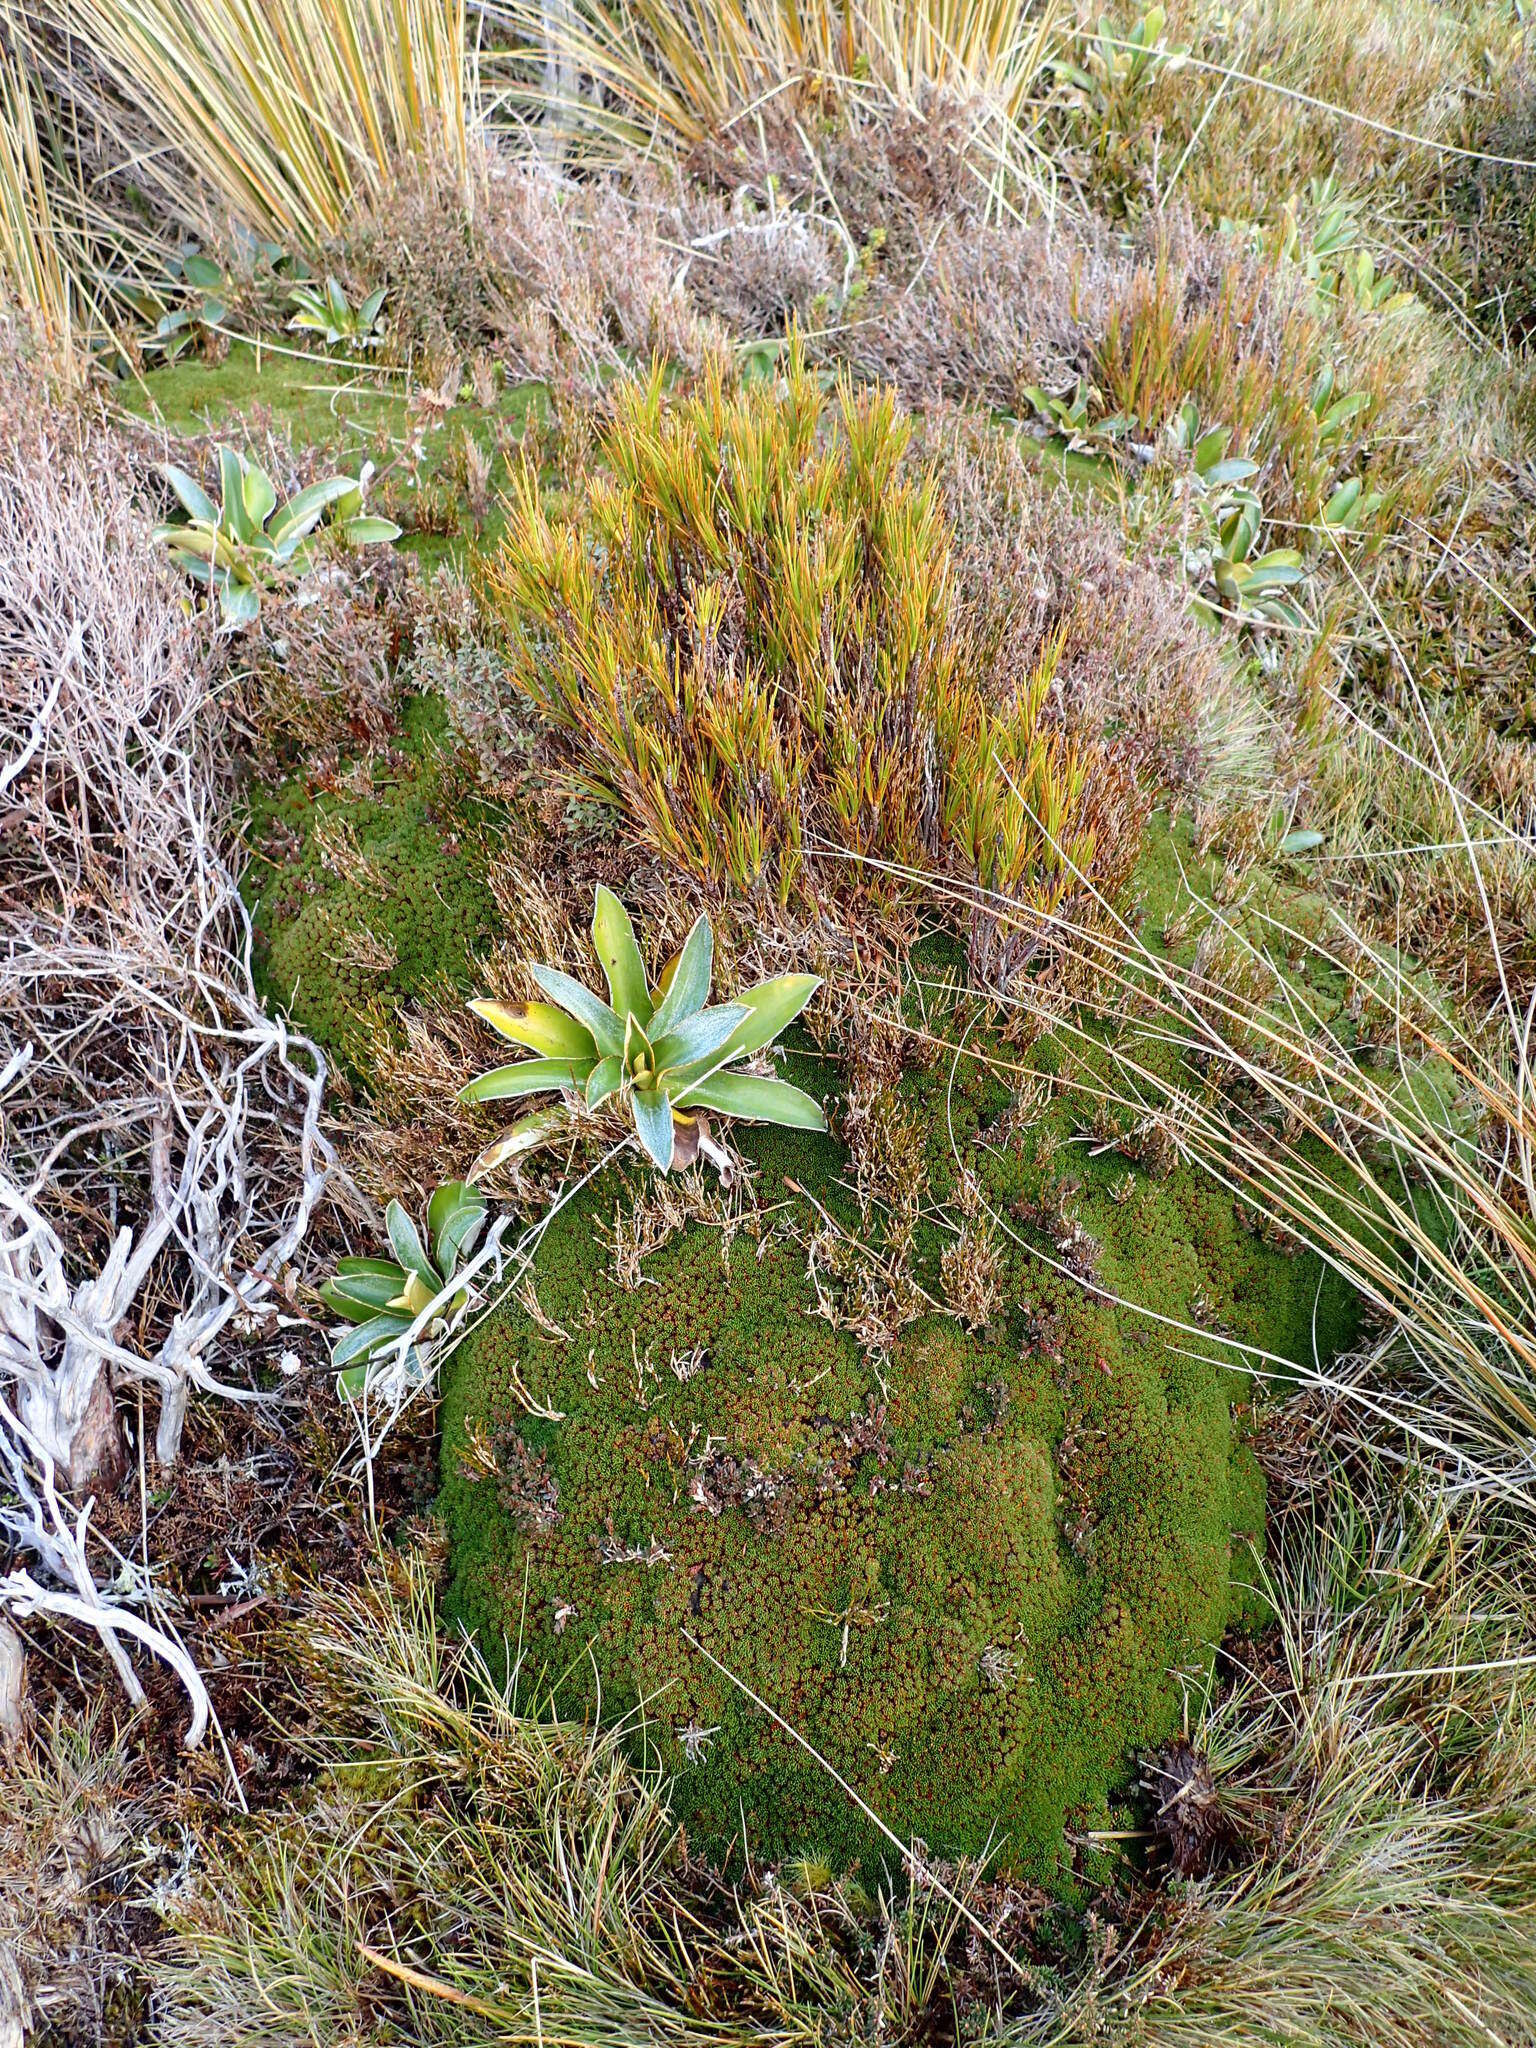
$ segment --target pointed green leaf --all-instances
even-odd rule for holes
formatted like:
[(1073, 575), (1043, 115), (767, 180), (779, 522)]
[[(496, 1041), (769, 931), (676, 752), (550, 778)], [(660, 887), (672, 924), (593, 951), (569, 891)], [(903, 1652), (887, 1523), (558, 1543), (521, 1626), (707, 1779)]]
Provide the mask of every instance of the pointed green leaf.
[(369, 335), (377, 324), (387, 292), (387, 287), (379, 287), (365, 299), (359, 309), (357, 320), (359, 329)]
[(807, 1093), (781, 1080), (747, 1074), (719, 1073), (686, 1089), (679, 1100), (679, 1107), (712, 1109), (724, 1115), (765, 1122), (796, 1129), (825, 1130), (827, 1121), (821, 1108)]
[(630, 1097), (636, 1132), (645, 1150), (657, 1167), (664, 1173), (670, 1171), (674, 1150), (674, 1127), (670, 1102), (662, 1090), (638, 1090)]
[(620, 1018), (632, 1013), (643, 1026), (651, 1023), (652, 1007), (643, 964), (628, 911), (618, 897), (603, 885), (597, 886), (592, 931), (594, 947), (608, 982), (613, 1010)]
[(298, 493), (283, 506), (273, 519), (269, 531), (270, 538), (280, 547), (290, 542), (295, 542), (313, 529), (329, 505), (357, 488), (355, 480), (346, 477), (334, 476), (316, 482)]
[(467, 1006), (503, 1038), (549, 1057), (571, 1059), (595, 1059), (596, 1049), (590, 1030), (553, 1004), (537, 1003), (506, 1004), (492, 999), (475, 999)]
[(589, 1109), (597, 1109), (619, 1088), (622, 1077), (622, 1063), (620, 1057), (611, 1055), (598, 1062), (593, 1068), (586, 1085), (586, 1102)]
[(188, 525), (160, 525), (153, 530), (153, 539), (169, 546), (179, 556), (210, 558), (218, 551), (218, 537), (214, 528), (199, 521)]
[(732, 1001), (748, 1010), (748, 1016), (732, 1035), (726, 1048), (730, 1057), (753, 1053), (771, 1044), (801, 1013), (821, 985), (821, 977), (800, 973), (791, 973), (769, 979), (735, 996)]
[(370, 1357), (410, 1327), (412, 1319), (399, 1314), (379, 1315), (349, 1331), (332, 1345), (332, 1366), (340, 1367), (353, 1361)]
[(413, 1273), (435, 1294), (441, 1285), (440, 1277), (429, 1260), (414, 1222), (398, 1200), (391, 1200), (386, 1209), (386, 1228), (393, 1253), (408, 1274)]
[(157, 464), (158, 472), (169, 482), (179, 501), (192, 519), (216, 526), (219, 518), (218, 507), (210, 496), (186, 471), (171, 463)]
[(1329, 526), (1345, 525), (1353, 514), (1362, 494), (1362, 481), (1357, 477), (1348, 480), (1333, 493), (1322, 512), (1322, 522)]
[(542, 1092), (583, 1088), (595, 1064), (591, 1060), (540, 1059), (504, 1066), (477, 1077), (460, 1091), (459, 1101), (466, 1104), (513, 1099)]
[(550, 999), (577, 1019), (590, 1032), (599, 1056), (620, 1053), (623, 1048), (623, 1022), (610, 1006), (581, 983), (556, 969), (536, 964), (530, 970), (535, 983)]
[(336, 1312), (355, 1322), (361, 1322), (388, 1308), (402, 1292), (406, 1277), (402, 1269), (391, 1262), (380, 1262), (377, 1272), (343, 1274), (339, 1273), (327, 1281), (320, 1291), (322, 1299)]
[(222, 506), (219, 522), (226, 531), (242, 542), (249, 539), (252, 528), (244, 504), (244, 466), (242, 458), (236, 450), (226, 446), (218, 449)]
[(485, 1198), (478, 1189), (464, 1182), (455, 1181), (440, 1185), (429, 1201), (426, 1222), (435, 1265), (445, 1281), (453, 1275), (461, 1257), (470, 1251), (484, 1224), (488, 1213)]
[(713, 934), (708, 914), (701, 914), (692, 928), (677, 958), (676, 966), (662, 999), (654, 1011), (651, 1023), (652, 1038), (663, 1036), (703, 1007), (708, 998), (713, 964)]
[(393, 1277), (397, 1292), (405, 1277), (404, 1270), (396, 1261), (372, 1257), (346, 1256), (337, 1261), (337, 1275), (348, 1279), (366, 1276), (384, 1278)]
[(367, 546), (391, 543), (400, 538), (402, 529), (392, 521), (378, 516), (359, 516), (347, 520), (340, 529), (344, 540), (351, 546)]
[(1193, 464), (1197, 474), (1203, 479), (1208, 479), (1210, 473), (1223, 458), (1230, 439), (1230, 428), (1219, 426), (1210, 430), (1196, 441), (1193, 448)]
[(737, 1029), (752, 1016), (744, 1005), (733, 1003), (705, 1009), (686, 1019), (656, 1042), (654, 1051), (658, 1073), (707, 1061), (719, 1055)]
[[(653, 1081), (657, 1071), (657, 1059), (648, 1034), (634, 1013), (630, 1011), (624, 1019), (624, 1040), (621, 1058), (622, 1069), (632, 1082), (647, 1086)], [(646, 1075), (651, 1077), (650, 1082), (645, 1079)]]

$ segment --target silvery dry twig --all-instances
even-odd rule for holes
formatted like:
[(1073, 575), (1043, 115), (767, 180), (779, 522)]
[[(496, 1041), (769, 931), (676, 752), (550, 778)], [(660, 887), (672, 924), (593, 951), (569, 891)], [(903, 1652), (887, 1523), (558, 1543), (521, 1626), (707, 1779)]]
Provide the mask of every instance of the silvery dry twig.
[(327, 1068), (318, 1050), (263, 1012), (252, 983), (250, 926), (223, 842), (233, 771), (218, 648), (150, 547), (147, 520), (130, 500), (111, 435), (51, 413), (25, 392), (0, 388), (11, 453), (0, 465), (0, 1323), (0, 1524), (28, 1562), (0, 1578), (0, 1603), (20, 1615), (52, 1614), (95, 1626), (132, 1696), (139, 1692), (125, 1646), (134, 1640), (174, 1666), (193, 1700), (192, 1742), (203, 1732), (207, 1696), (146, 1574), (93, 1569), (90, 1512), (65, 1505), (118, 1478), (123, 1454), (114, 1396), (124, 1384), (148, 1384), (158, 1397), (157, 1460), (174, 1463), (192, 1390), (254, 1399), (217, 1370), (220, 1342), (274, 1305), (334, 1163), (320, 1120)]

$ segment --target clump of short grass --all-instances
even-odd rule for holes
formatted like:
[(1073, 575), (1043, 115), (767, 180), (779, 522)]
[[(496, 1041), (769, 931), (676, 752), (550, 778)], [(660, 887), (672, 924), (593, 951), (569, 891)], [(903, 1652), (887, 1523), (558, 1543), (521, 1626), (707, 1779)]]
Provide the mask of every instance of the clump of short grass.
[(228, 2048), (378, 2035), (424, 2043), (521, 2037), (616, 2047), (641, 2039), (691, 2048), (821, 2041), (831, 2014), (901, 2037), (941, 1990), (938, 1957), (963, 1920), (976, 1873), (947, 1873), (902, 1903), (830, 1889), (800, 1895), (771, 1876), (731, 1894), (687, 1854), (659, 1772), (634, 1767), (621, 1736), (542, 1716), (538, 1699), (496, 1682), (471, 1645), (450, 1643), (435, 1614), (430, 1560), (418, 1560), (357, 1590), (320, 1593), (290, 1642), (309, 1706), (302, 1743), (318, 1774), (313, 1793), (245, 1833), (230, 1829), (209, 1846), (208, 1882), (178, 1915), (179, 1939), (156, 1971), (164, 2018), (181, 2042)]
[(1228, 1867), (1166, 1900), (1151, 1945), (1103, 1943), (1096, 1966), (1066, 1989), (1046, 2026), (1020, 2034), (1062, 2047), (1091, 2040), (1174, 2048), (1249, 2043), (1259, 2012), (1267, 2036), (1337, 2048), (1457, 2048), (1524, 2040), (1536, 1992), (1536, 1802), (1533, 1798), (1536, 1644), (1522, 1533), (1497, 1511), (1471, 1515), (1430, 1473), (1376, 1462), (1326, 1460), (1313, 1501), (1286, 1530), (1266, 1579), (1278, 1616), (1272, 1633), (1233, 1663), (1235, 1678), (1191, 1723), (1192, 1738), (1210, 1766)]

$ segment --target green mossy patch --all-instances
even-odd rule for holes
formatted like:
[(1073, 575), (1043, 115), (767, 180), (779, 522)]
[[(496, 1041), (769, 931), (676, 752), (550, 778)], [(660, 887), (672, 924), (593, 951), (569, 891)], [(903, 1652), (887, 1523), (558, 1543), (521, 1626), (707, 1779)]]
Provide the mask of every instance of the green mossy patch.
[[(239, 422), (261, 409), (289, 434), (295, 447), (324, 451), (352, 475), (369, 459), (379, 471), (370, 508), (387, 513), (405, 529), (398, 546), (428, 567), (493, 551), (506, 525), (501, 501), (513, 475), (509, 456), (532, 422), (548, 422), (548, 392), (542, 382), (526, 381), (500, 391), (490, 407), (472, 402), (465, 388), (458, 403), (427, 415), (412, 414), (406, 378), (380, 370), (353, 374), (323, 355), (235, 342), (219, 362), (189, 355), (124, 387), (124, 406), (182, 435), (230, 434), (240, 441)], [(464, 483), (462, 455), (466, 435), (478, 445), (487, 462), (483, 507), (472, 511)], [(421, 456), (405, 469), (396, 462), (412, 443), (420, 443)]]
[[(540, 1317), (506, 1306), (480, 1327), (446, 1370), (441, 1507), (451, 1542), (450, 1614), (576, 1714), (632, 1717), (675, 1777), (677, 1806), (694, 1839), (725, 1856), (746, 1837), (755, 1858), (812, 1852), (846, 1865), (890, 1853), (830, 1775), (741, 1690), (755, 1691), (904, 1839), (916, 1834), (937, 1854), (993, 1850), (1007, 1868), (1055, 1884), (1068, 1880), (1069, 1834), (1110, 1825), (1134, 1755), (1171, 1732), (1229, 1624), (1255, 1612), (1255, 1557), (1263, 1545), (1263, 1482), (1240, 1425), (1252, 1381), (1230, 1368), (1218, 1332), (1299, 1362), (1348, 1339), (1354, 1310), (1317, 1263), (1262, 1240), (1225, 1190), (1188, 1166), (1162, 1178), (1074, 1141), (1072, 1110), (1060, 1097), (1023, 1134), (1007, 1135), (1014, 1080), (999, 1054), (907, 1074), (900, 1092), (925, 1121), (932, 1206), (918, 1232), (916, 1271), (936, 1294), (943, 1248), (954, 1240), (955, 1149), (1020, 1242), (1001, 1234), (999, 1308), (982, 1330), (928, 1313), (880, 1357), (817, 1313), (804, 1242), (824, 1210), (852, 1228), (843, 1154), (832, 1140), (753, 1132), (762, 1230), (734, 1237), (695, 1222), (646, 1259), (641, 1285), (620, 1286), (603, 1239), (619, 1192), (612, 1177), (555, 1217), (533, 1268)], [(827, 1092), (829, 1068), (796, 1060), (800, 1084)], [(1185, 1326), (1178, 1330), (1113, 1302), (1119, 1296)]]
[(253, 912), (258, 992), (355, 1072), (365, 1072), (370, 1039), (402, 1004), (444, 984), (469, 991), (475, 959), (495, 937), (497, 918), (486, 869), (505, 820), (478, 789), (472, 761), (451, 731), (440, 699), (423, 695), (405, 700), (395, 743), (315, 788), (303, 774), (252, 793), (248, 838), (254, 853), (242, 887)]

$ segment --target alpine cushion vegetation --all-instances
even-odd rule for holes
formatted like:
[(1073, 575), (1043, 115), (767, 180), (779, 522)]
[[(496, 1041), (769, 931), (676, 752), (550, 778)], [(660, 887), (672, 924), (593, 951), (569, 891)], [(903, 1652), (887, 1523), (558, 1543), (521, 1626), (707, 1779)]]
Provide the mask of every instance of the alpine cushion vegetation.
[[(722, 1855), (746, 1840), (755, 1859), (804, 1850), (847, 1863), (883, 1853), (834, 1771), (904, 1839), (914, 1832), (938, 1854), (994, 1849), (1008, 1868), (1058, 1881), (1067, 1832), (1108, 1825), (1131, 1753), (1168, 1735), (1231, 1619), (1246, 1610), (1263, 1523), (1263, 1484), (1232, 1413), (1249, 1388), (1216, 1333), (1298, 1360), (1342, 1340), (1341, 1308), (1315, 1264), (1263, 1243), (1226, 1193), (1188, 1167), (1162, 1177), (1111, 1157), (1083, 1159), (1081, 1187), (1054, 1177), (1065, 1113), (1053, 1110), (1023, 1145), (976, 1142), (1009, 1108), (1007, 1087), (942, 1066), (903, 1086), (937, 1202), (957, 1192), (940, 1131), (953, 1129), (995, 1213), (1021, 1219), (1015, 1237), (995, 1244), (996, 1284), (989, 1319), (970, 1328), (934, 1311), (949, 1235), (924, 1220), (915, 1247), (932, 1303), (886, 1345), (857, 1342), (828, 1263), (858, 1226), (845, 1194), (850, 1163), (829, 1137), (765, 1130), (747, 1140), (760, 1172), (756, 1237), (691, 1224), (645, 1259), (643, 1273), (609, 1260), (618, 1190), (606, 1179), (549, 1223), (522, 1305), (503, 1307), (468, 1338), (445, 1372), (443, 1510), (451, 1541), (451, 1611), (486, 1647), (519, 1642), (525, 1682), (542, 1674), (564, 1711), (643, 1718), (643, 1737), (677, 1776), (677, 1806), (694, 1836)], [(753, 1694), (816, 1749), (818, 1762), (754, 1701)]]

